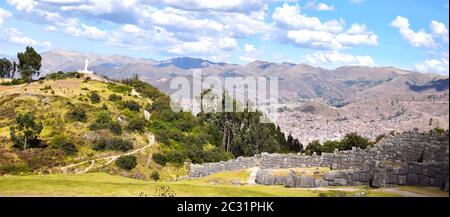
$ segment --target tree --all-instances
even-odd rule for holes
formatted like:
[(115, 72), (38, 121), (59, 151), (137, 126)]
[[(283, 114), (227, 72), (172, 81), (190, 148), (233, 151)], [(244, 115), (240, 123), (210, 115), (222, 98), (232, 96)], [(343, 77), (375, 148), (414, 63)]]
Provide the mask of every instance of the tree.
[(0, 59), (0, 78), (12, 78), (14, 77), (14, 73), (16, 68), (15, 62), (11, 63), (8, 59), (4, 58), (2, 59)]
[(341, 142), (341, 149), (339, 150), (351, 150), (353, 146), (354, 147), (358, 147), (362, 149), (366, 149), (370, 144), (369, 140), (368, 139), (361, 136), (356, 133), (348, 133)]
[(41, 67), (41, 62), (42, 58), (34, 49), (34, 48), (27, 46), (25, 52), (23, 53), (18, 53), (17, 56), (19, 60), (19, 63), (18, 68), (21, 75), (22, 80), (27, 81), (29, 84), (32, 80), (32, 76), (34, 75), (38, 75), (37, 76), (41, 73), (39, 71)]
[(333, 153), (335, 149), (340, 149), (341, 147), (341, 145), (339, 141), (330, 141), (332, 140), (324, 142), (321, 148), (321, 151), (327, 153)]
[(311, 155), (315, 152), (316, 154), (321, 155), (321, 145), (319, 141), (317, 140), (316, 140), (312, 142), (308, 144), (308, 145), (305, 151), (306, 154)]
[(18, 114), (16, 117), (16, 121), (17, 125), (10, 127), (10, 135), (12, 140), (14, 144), (13, 147), (21, 149), (34, 148), (39, 147), (41, 142), (38, 135), (42, 132), (43, 126), (42, 122), (36, 120), (32, 114), (28, 113)]

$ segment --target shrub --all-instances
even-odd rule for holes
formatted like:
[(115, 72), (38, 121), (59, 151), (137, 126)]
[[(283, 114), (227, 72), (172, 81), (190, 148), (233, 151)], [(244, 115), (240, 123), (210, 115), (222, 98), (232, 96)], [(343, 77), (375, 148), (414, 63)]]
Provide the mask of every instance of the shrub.
[(93, 149), (97, 151), (112, 150), (125, 152), (134, 148), (131, 142), (130, 141), (119, 138), (102, 138), (94, 143), (93, 148)]
[(108, 111), (104, 110), (102, 110), (96, 114), (96, 118), (95, 121), (90, 127), (91, 130), (95, 130), (106, 129), (110, 128), (110, 125), (112, 121), (112, 119)]
[(348, 133), (341, 142), (342, 147), (340, 148), (343, 150), (351, 150), (353, 146), (354, 147), (358, 147), (362, 149), (366, 149), (370, 144), (369, 140), (368, 139), (361, 136), (356, 133)]
[(165, 166), (167, 162), (167, 159), (165, 155), (161, 153), (154, 153), (152, 156), (152, 160), (156, 163), (160, 165)]
[(113, 133), (115, 135), (121, 135), (122, 133), (122, 128), (120, 124), (116, 122), (114, 122), (110, 124), (110, 129), (111, 133)]
[(160, 179), (160, 175), (158, 171), (153, 171), (150, 176), (151, 179), (155, 181), (159, 180)]
[(137, 163), (137, 158), (135, 156), (131, 155), (126, 155), (128, 156), (122, 156), (118, 158), (115, 162), (115, 163), (119, 168), (127, 170), (131, 170), (136, 167)]
[(56, 136), (52, 139), (50, 144), (52, 148), (58, 149), (62, 150), (65, 154), (69, 155), (73, 155), (74, 154), (78, 151), (75, 145), (71, 142), (64, 136), (58, 135), (60, 136)]
[(340, 149), (341, 147), (341, 145), (339, 141), (326, 141), (326, 143), (325, 141), (321, 147), (321, 152), (329, 153), (333, 153), (335, 149)]
[(4, 164), (0, 165), (0, 175), (7, 174), (16, 175), (20, 175), (26, 173), (32, 172), (31, 168), (25, 163), (7, 163), (9, 164)]
[(128, 125), (127, 128), (132, 131), (136, 131), (143, 132), (144, 130), (144, 129), (146, 122), (144, 119), (140, 118), (135, 118), (131, 120)]
[(123, 98), (119, 95), (115, 94), (111, 94), (109, 97), (109, 101), (116, 102), (117, 101), (121, 101), (122, 99)]
[(74, 107), (73, 109), (69, 111), (68, 116), (71, 120), (81, 122), (86, 122), (87, 118), (86, 110), (84, 108), (80, 107)]
[(317, 140), (316, 140), (312, 142), (308, 144), (308, 145), (305, 151), (306, 154), (311, 155), (315, 152), (316, 154), (321, 155), (321, 145), (319, 141)]
[(128, 108), (129, 110), (138, 112), (141, 108), (140, 104), (134, 101), (130, 100), (131, 101), (127, 101), (123, 102), (122, 107), (124, 108)]
[(91, 92), (90, 95), (90, 99), (93, 104), (96, 104), (100, 102), (100, 95), (99, 97), (98, 93), (94, 92)]

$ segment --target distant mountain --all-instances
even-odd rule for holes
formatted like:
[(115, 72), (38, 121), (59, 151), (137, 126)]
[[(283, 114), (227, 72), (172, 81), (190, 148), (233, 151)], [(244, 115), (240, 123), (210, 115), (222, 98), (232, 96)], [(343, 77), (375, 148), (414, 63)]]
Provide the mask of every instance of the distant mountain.
[[(202, 76), (212, 75), (224, 77), (237, 76), (275, 76), (279, 78), (279, 95), (283, 100), (300, 101), (318, 100), (333, 106), (340, 106), (369, 97), (387, 96), (393, 94), (399, 94), (414, 95), (420, 87), (434, 81), (446, 78), (435, 74), (418, 73), (391, 67), (373, 67), (353, 66), (341, 67), (334, 70), (329, 70), (304, 64), (283, 63), (281, 64), (262, 61), (257, 61), (244, 65), (221, 63), (215, 63), (207, 60), (185, 57), (174, 58), (164, 61), (157, 61), (149, 59), (137, 59), (118, 55), (107, 56), (74, 52), (61, 50), (42, 53), (43, 59), (42, 71), (45, 73), (57, 71), (75, 71), (83, 68), (85, 59), (89, 59), (91, 63), (89, 69), (111, 78), (120, 79), (127, 78), (137, 74), (144, 80), (166, 92), (170, 93), (169, 83), (171, 78), (178, 76), (190, 77), (192, 73), (191, 69), (198, 68), (202, 69)], [(442, 87), (434, 90), (439, 92)]]
[(435, 127), (448, 128), (449, 118), (448, 85), (448, 76), (421, 73), (390, 67), (345, 66), (332, 70), (325, 69), (304, 64), (282, 63), (274, 63), (263, 61), (256, 61), (243, 65), (220, 63), (215, 63), (207, 60), (185, 57), (175, 58), (164, 61), (157, 61), (149, 59), (137, 59), (124, 56), (108, 56), (57, 50), (41, 54), (43, 57), (42, 74), (57, 71), (71, 71), (83, 69), (85, 58), (90, 60), (89, 69), (107, 77), (117, 79), (128, 78), (136, 74), (143, 80), (170, 94), (175, 90), (169, 89), (171, 79), (178, 76), (192, 78), (192, 69), (200, 68), (203, 76), (217, 76), (221, 77), (250, 76), (279, 77), (279, 99), (288, 105), (276, 123), (280, 125), (283, 131), (290, 133), (304, 143), (317, 139), (338, 139), (347, 133), (356, 131), (371, 138), (383, 133), (387, 133), (393, 130), (404, 131), (416, 126), (422, 129), (429, 129)]

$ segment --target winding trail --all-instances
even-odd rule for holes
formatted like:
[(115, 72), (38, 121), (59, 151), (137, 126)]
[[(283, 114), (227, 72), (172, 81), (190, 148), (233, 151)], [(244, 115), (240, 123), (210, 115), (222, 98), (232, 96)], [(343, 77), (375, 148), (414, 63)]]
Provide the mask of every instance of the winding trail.
[[(142, 151), (154, 145), (155, 143), (155, 138), (152, 134), (148, 133), (146, 133), (146, 134), (148, 138), (148, 144), (145, 146), (131, 151), (123, 154), (105, 157), (98, 158), (84, 161), (79, 163), (68, 165), (60, 168), (63, 173), (65, 174), (69, 173), (69, 169), (77, 167), (88, 163), (92, 163), (88, 167), (80, 171), (80, 169), (75, 169), (74, 168), (73, 173), (78, 174), (82, 174), (87, 172), (94, 168), (100, 168), (108, 165), (115, 161), (118, 158), (122, 156), (132, 155)], [(101, 161), (107, 161), (102, 163), (97, 163), (97, 166), (96, 163)]]

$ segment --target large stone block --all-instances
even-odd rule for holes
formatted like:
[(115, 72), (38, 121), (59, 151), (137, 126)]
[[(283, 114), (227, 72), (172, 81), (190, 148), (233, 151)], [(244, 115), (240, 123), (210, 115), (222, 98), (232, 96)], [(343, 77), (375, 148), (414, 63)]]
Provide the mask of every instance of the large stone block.
[(418, 178), (416, 174), (408, 174), (406, 177), (406, 184), (409, 185), (417, 185), (418, 183)]
[(387, 176), (386, 171), (385, 169), (378, 169), (378, 168), (374, 170), (374, 172), (373, 177), (371, 185), (373, 187), (379, 188), (380, 187), (384, 187), (386, 184), (386, 180)]
[(330, 171), (325, 173), (324, 172), (323, 178), (324, 180), (329, 181), (334, 181), (336, 176), (336, 172), (334, 171)]
[(335, 186), (347, 186), (347, 181), (348, 183), (347, 179), (343, 178), (335, 178), (334, 183)]

